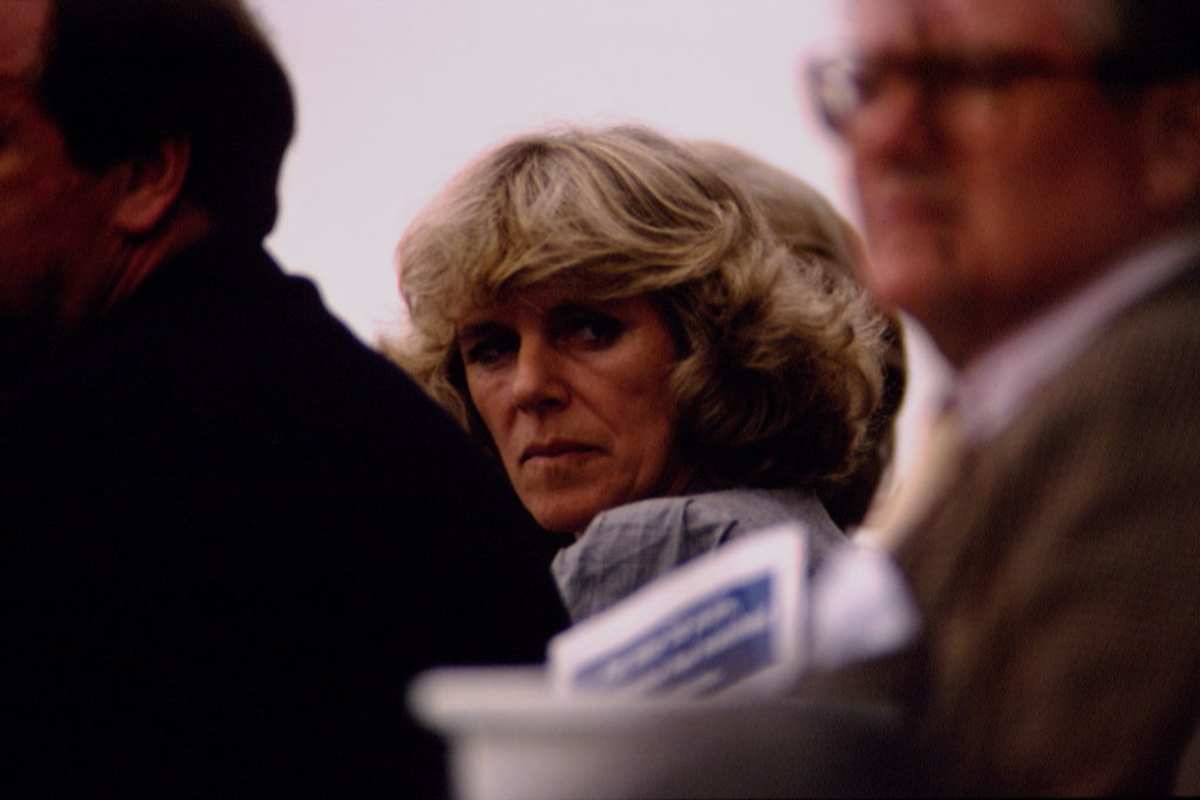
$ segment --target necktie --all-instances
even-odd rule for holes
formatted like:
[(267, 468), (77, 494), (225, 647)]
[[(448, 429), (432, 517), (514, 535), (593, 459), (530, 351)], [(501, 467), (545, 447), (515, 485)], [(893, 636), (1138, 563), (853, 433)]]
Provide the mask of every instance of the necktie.
[(963, 446), (960, 416), (955, 405), (949, 403), (937, 415), (930, 426), (912, 470), (875, 511), (870, 514), (860, 537), (865, 542), (892, 552), (911, 531), (914, 525), (932, 509), (933, 505), (950, 487), (961, 461)]

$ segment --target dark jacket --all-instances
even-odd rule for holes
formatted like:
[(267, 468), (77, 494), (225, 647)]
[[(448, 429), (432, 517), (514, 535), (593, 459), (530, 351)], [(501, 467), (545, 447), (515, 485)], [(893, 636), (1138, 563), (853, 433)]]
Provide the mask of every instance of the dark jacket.
[(0, 753), (0, 782), (33, 778), (49, 789), (70, 785), (92, 796), (153, 787), (165, 795), (337, 793), (421, 796), (439, 792), (443, 766), (436, 742), (405, 717), (405, 685), (417, 671), (438, 664), (540, 661), (546, 640), (567, 622), (548, 572), (551, 545), (519, 506), (498, 469), (402, 373), (359, 342), (325, 310), (309, 281), (283, 275), (257, 244), (213, 240), (158, 269), (128, 301), (61, 351), (49, 367), (0, 395), (0, 670), (0, 725), (16, 745)]

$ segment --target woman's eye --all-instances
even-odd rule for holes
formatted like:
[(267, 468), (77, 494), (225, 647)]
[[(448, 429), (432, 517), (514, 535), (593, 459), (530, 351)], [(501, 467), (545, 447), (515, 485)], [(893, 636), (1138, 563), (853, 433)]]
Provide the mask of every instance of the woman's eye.
[(624, 330), (624, 325), (618, 319), (602, 314), (582, 314), (568, 318), (565, 322), (563, 332), (567, 336), (580, 342), (587, 346), (601, 348), (611, 345), (620, 337)]
[(493, 335), (471, 342), (464, 346), (463, 351), (464, 361), (468, 364), (475, 364), (483, 366), (495, 365), (515, 350), (515, 343), (512, 337), (500, 335)]

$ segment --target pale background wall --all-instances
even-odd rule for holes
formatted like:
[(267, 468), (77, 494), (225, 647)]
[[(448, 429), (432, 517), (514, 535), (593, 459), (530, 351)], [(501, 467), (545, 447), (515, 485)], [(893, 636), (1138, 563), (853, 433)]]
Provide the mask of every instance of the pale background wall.
[[(551, 123), (643, 123), (675, 136), (726, 140), (798, 174), (826, 193), (839, 209), (856, 219), (839, 149), (819, 128), (797, 84), (797, 68), (805, 54), (834, 46), (841, 34), (839, 0), (252, 0), (292, 76), (299, 107), (299, 131), (284, 170), (280, 222), (267, 244), (289, 269), (315, 278), (330, 308), (368, 342), (402, 322), (391, 262), (393, 248), (408, 221), (458, 169), (479, 152), (509, 136)], [(902, 467), (912, 459), (912, 433), (924, 398), (940, 382), (941, 368), (913, 334), (912, 408), (904, 412), (899, 458)]]

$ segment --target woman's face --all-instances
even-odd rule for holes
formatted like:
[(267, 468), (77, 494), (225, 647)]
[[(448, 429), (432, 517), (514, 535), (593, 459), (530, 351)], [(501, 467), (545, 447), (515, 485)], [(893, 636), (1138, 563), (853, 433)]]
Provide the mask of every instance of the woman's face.
[(470, 396), (495, 444), (508, 475), (523, 502), (543, 528), (580, 533), (597, 513), (620, 504), (681, 490), (688, 477), (675, 460), (673, 446), (675, 411), (668, 375), (677, 357), (675, 343), (661, 312), (647, 297), (598, 302), (583, 300), (551, 287), (538, 287), (519, 292), (506, 302), (470, 312), (459, 323), (458, 340)]

